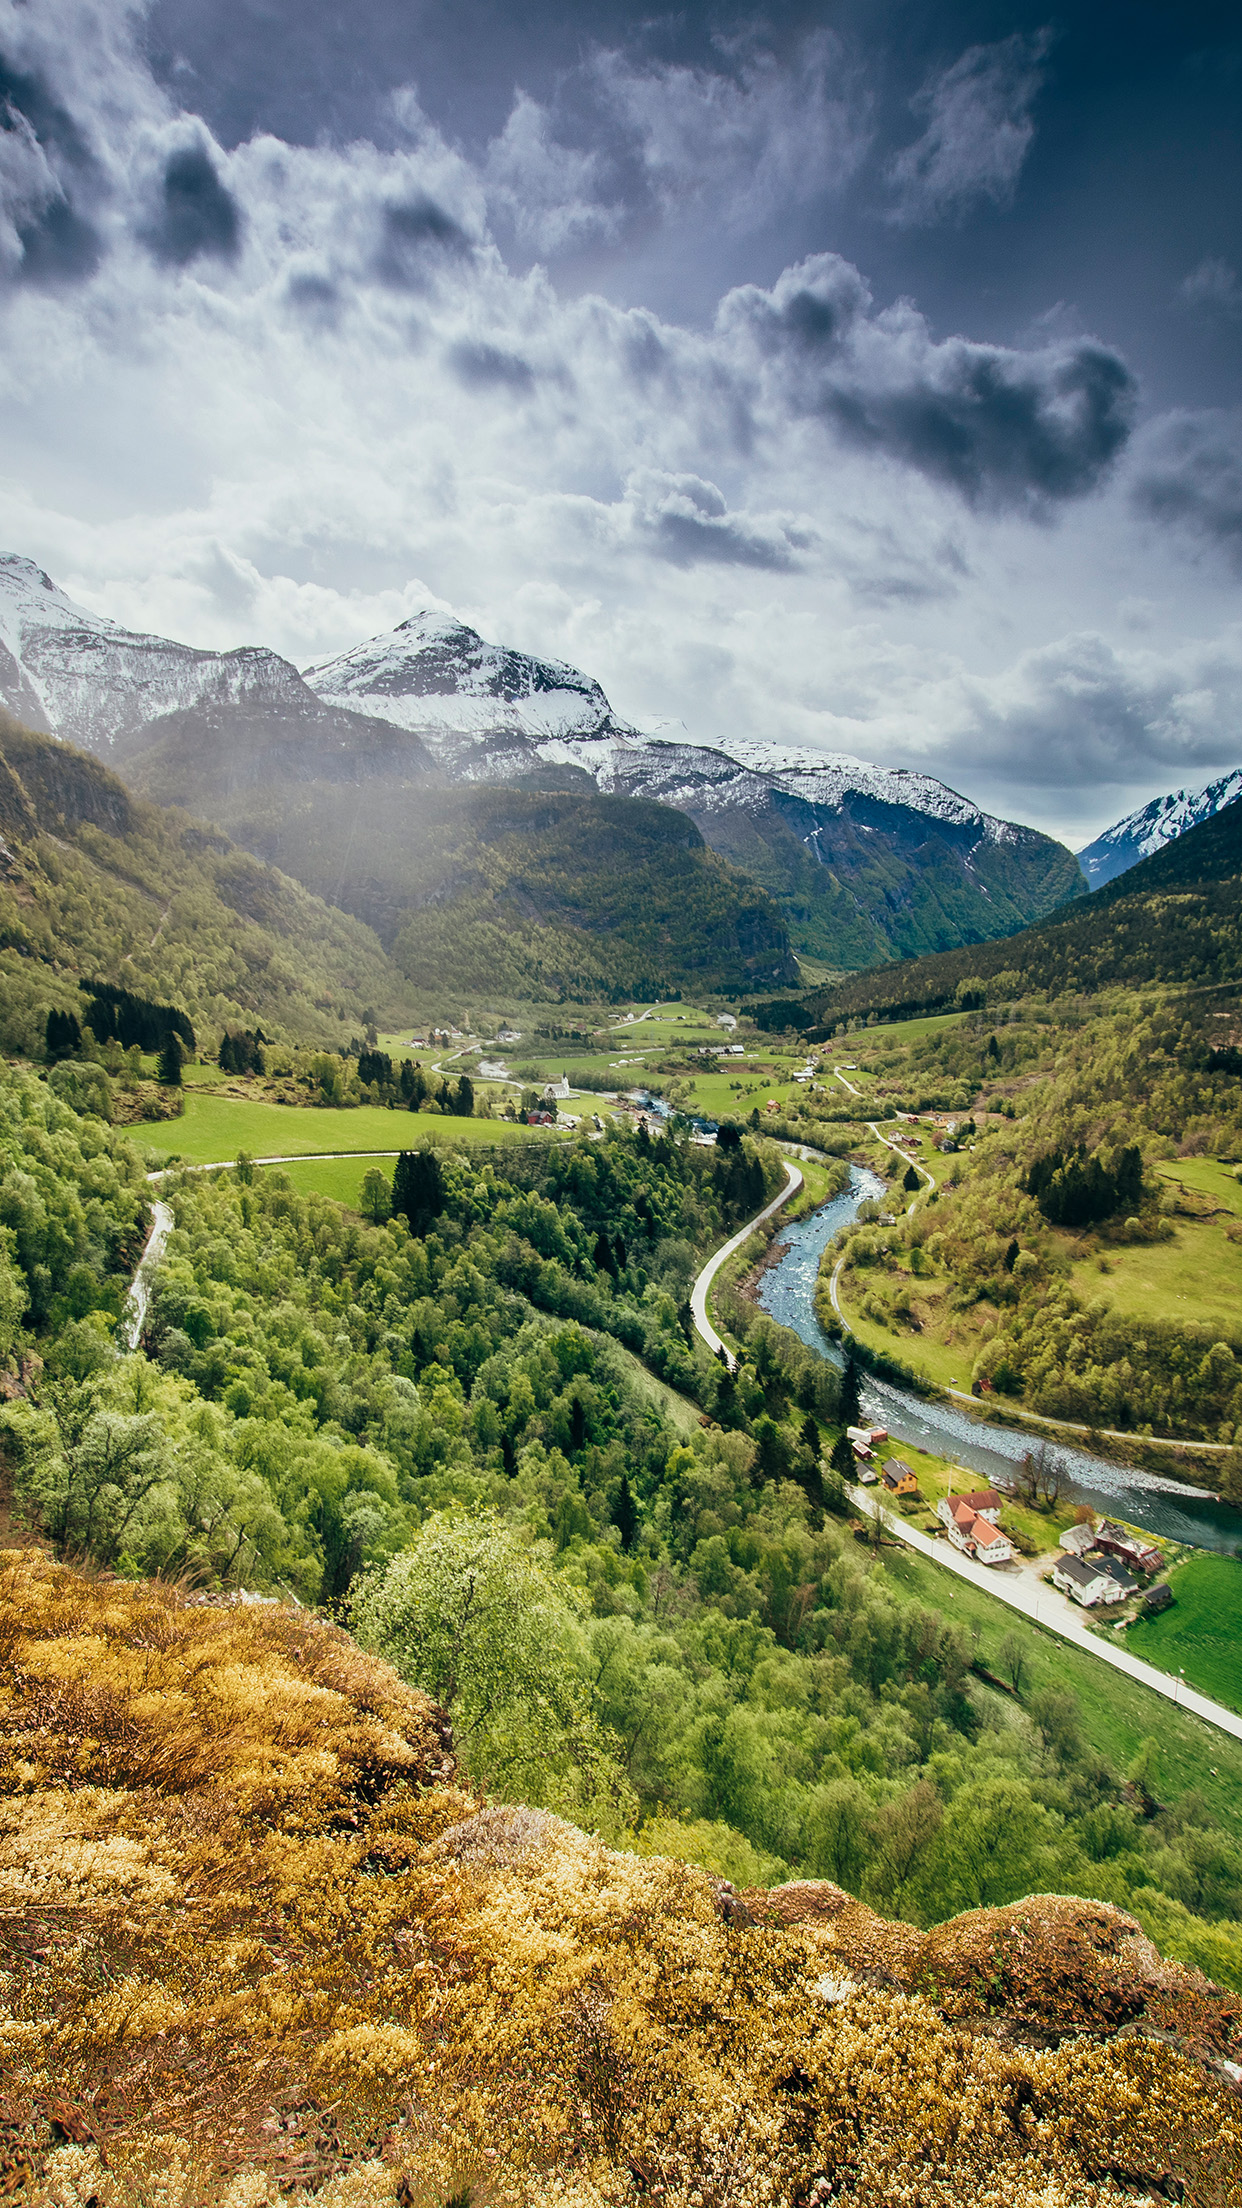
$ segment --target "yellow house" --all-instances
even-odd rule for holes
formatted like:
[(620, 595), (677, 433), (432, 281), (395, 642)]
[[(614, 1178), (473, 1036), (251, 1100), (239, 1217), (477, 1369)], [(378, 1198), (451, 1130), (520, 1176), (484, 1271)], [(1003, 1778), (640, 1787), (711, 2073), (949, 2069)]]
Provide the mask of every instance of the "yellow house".
[(896, 1496), (915, 1495), (919, 1493), (917, 1477), (911, 1468), (900, 1459), (892, 1459), (883, 1467), (883, 1484), (888, 1491)]

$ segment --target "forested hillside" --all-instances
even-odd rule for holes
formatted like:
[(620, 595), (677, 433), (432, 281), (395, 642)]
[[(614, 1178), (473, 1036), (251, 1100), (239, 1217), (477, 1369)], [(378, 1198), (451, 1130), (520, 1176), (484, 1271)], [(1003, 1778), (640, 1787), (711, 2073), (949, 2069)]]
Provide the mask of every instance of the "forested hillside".
[(102, 979), (185, 1008), (197, 1027), (207, 1030), (264, 1023), (275, 1032), (311, 1040), (345, 1040), (364, 1007), (379, 1018), (399, 1017), (406, 987), (367, 926), (331, 907), (210, 828), (134, 798), (111, 772), (85, 754), (0, 716), (0, 1041), (9, 1052), (32, 1053), (41, 1045), (49, 1008), (82, 1013), (78, 979)]
[(835, 1023), (857, 1017), (905, 1018), (982, 998), (985, 983), (1013, 998), (1041, 991), (1055, 996), (1152, 983), (1212, 984), (1237, 979), (1242, 972), (1242, 934), (1239, 929), (1242, 871), (1242, 803), (1240, 799), (1081, 901), (1019, 934), (857, 974), (832, 989), (757, 1008), (761, 1023), (830, 1032)]
[[(797, 976), (785, 924), (769, 897), (710, 851), (686, 815), (659, 804), (586, 791), (542, 790), (519, 786), (451, 788), (363, 774), (352, 787), (312, 781), (242, 790), (222, 811), (238, 840), (373, 926), (415, 985), (455, 995), (578, 1000), (655, 995), (690, 986), (718, 990), (789, 985)], [(157, 786), (165, 796), (180, 787), (163, 774)]]

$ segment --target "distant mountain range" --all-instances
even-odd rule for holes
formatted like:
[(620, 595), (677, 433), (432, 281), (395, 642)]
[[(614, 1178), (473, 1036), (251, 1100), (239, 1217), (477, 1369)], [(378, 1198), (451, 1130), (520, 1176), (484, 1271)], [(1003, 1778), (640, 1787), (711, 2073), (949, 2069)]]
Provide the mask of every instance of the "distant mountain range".
[(871, 1016), (897, 1020), (990, 1002), (999, 1012), (1005, 1002), (1040, 990), (1052, 997), (1091, 994), (1103, 988), (1192, 983), (1202, 1017), (1212, 989), (1219, 988), (1219, 1041), (1233, 1044), (1238, 1034), (1237, 986), (1242, 974), (1236, 919), (1242, 894), (1242, 796), (1145, 857), (1090, 898), (1080, 900), (1009, 938), (888, 965), (786, 1003), (770, 1000), (759, 1010), (762, 1024), (830, 1035), (840, 1022)]
[(1097, 889), (1197, 825), (1210, 818), (1242, 796), (1242, 767), (1196, 791), (1179, 790), (1155, 799), (1103, 832), (1079, 854), (1079, 861), (1091, 890)]
[[(667, 729), (649, 735), (617, 718), (599, 684), (574, 668), (490, 644), (450, 615), (419, 613), (392, 632), (303, 671), (261, 647), (213, 653), (124, 629), (77, 606), (29, 560), (0, 557), (0, 694), (20, 719), (96, 751), (142, 794), (217, 819), (234, 838), (376, 926), (386, 941), (410, 934), (411, 916), (478, 887), (478, 858), (493, 815), (469, 799), (479, 785), (609, 798), (616, 827), (628, 801), (654, 802), (688, 815), (706, 844), (775, 903), (770, 926), (753, 903), (744, 933), (764, 942), (746, 978), (756, 987), (770, 950), (769, 986), (787, 979), (788, 947), (842, 969), (1004, 935), (1084, 891), (1083, 875), (1069, 851), (1036, 831), (992, 817), (931, 776), (881, 768), (847, 756), (775, 751), (754, 740), (725, 750), (697, 745)], [(521, 831), (513, 805), (504, 810), (505, 878), (513, 877)], [(540, 896), (556, 878), (556, 854), (544, 837)], [(525, 917), (535, 926), (552, 917), (535, 900)]]

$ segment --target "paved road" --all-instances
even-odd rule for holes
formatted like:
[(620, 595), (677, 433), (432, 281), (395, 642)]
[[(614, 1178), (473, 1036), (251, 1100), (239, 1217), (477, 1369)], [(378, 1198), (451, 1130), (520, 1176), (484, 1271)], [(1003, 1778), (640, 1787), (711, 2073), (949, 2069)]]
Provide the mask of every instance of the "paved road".
[(783, 1190), (716, 1252), (697, 1276), (691, 1295), (690, 1306), (695, 1328), (714, 1356), (723, 1350), (729, 1371), (736, 1371), (737, 1359), (728, 1349), (712, 1326), (707, 1314), (707, 1297), (712, 1280), (726, 1260), (743, 1245), (750, 1235), (776, 1213), (803, 1185), (803, 1174), (789, 1160), (784, 1160), (787, 1179)]
[(1150, 1688), (1158, 1694), (1236, 1738), (1242, 1739), (1242, 1717), (1194, 1690), (1179, 1679), (1158, 1670), (1086, 1629), (1057, 1590), (1045, 1588), (1018, 1572), (1010, 1574), (1002, 1567), (981, 1566), (960, 1552), (945, 1537), (937, 1540), (884, 1512), (878, 1498), (858, 1488), (848, 1490), (856, 1507), (873, 1518), (882, 1513), (900, 1541), (1047, 1629)]

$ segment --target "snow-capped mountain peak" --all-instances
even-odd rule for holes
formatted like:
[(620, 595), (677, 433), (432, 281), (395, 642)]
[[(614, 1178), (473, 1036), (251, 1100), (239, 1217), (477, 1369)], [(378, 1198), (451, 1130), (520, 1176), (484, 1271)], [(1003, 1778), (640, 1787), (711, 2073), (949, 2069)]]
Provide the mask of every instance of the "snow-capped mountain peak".
[(106, 755), (152, 720), (172, 712), (205, 705), (283, 706), (315, 704), (293, 665), (263, 646), (245, 646), (224, 652), (197, 649), (166, 638), (130, 630), (77, 604), (29, 559), (0, 554), (0, 701), (26, 724), (58, 735)]
[(571, 667), (491, 644), (452, 615), (426, 609), (410, 617), (393, 631), (305, 669), (304, 680), (325, 703), (384, 718), (422, 737), (448, 771), (469, 780), (505, 778), (495, 752), (569, 738), (592, 739), (620, 732), (600, 684)]
[(1079, 853), (1080, 863), (1092, 889), (1100, 887), (1242, 796), (1242, 767), (1195, 791), (1182, 789), (1154, 799), (1109, 828)]

